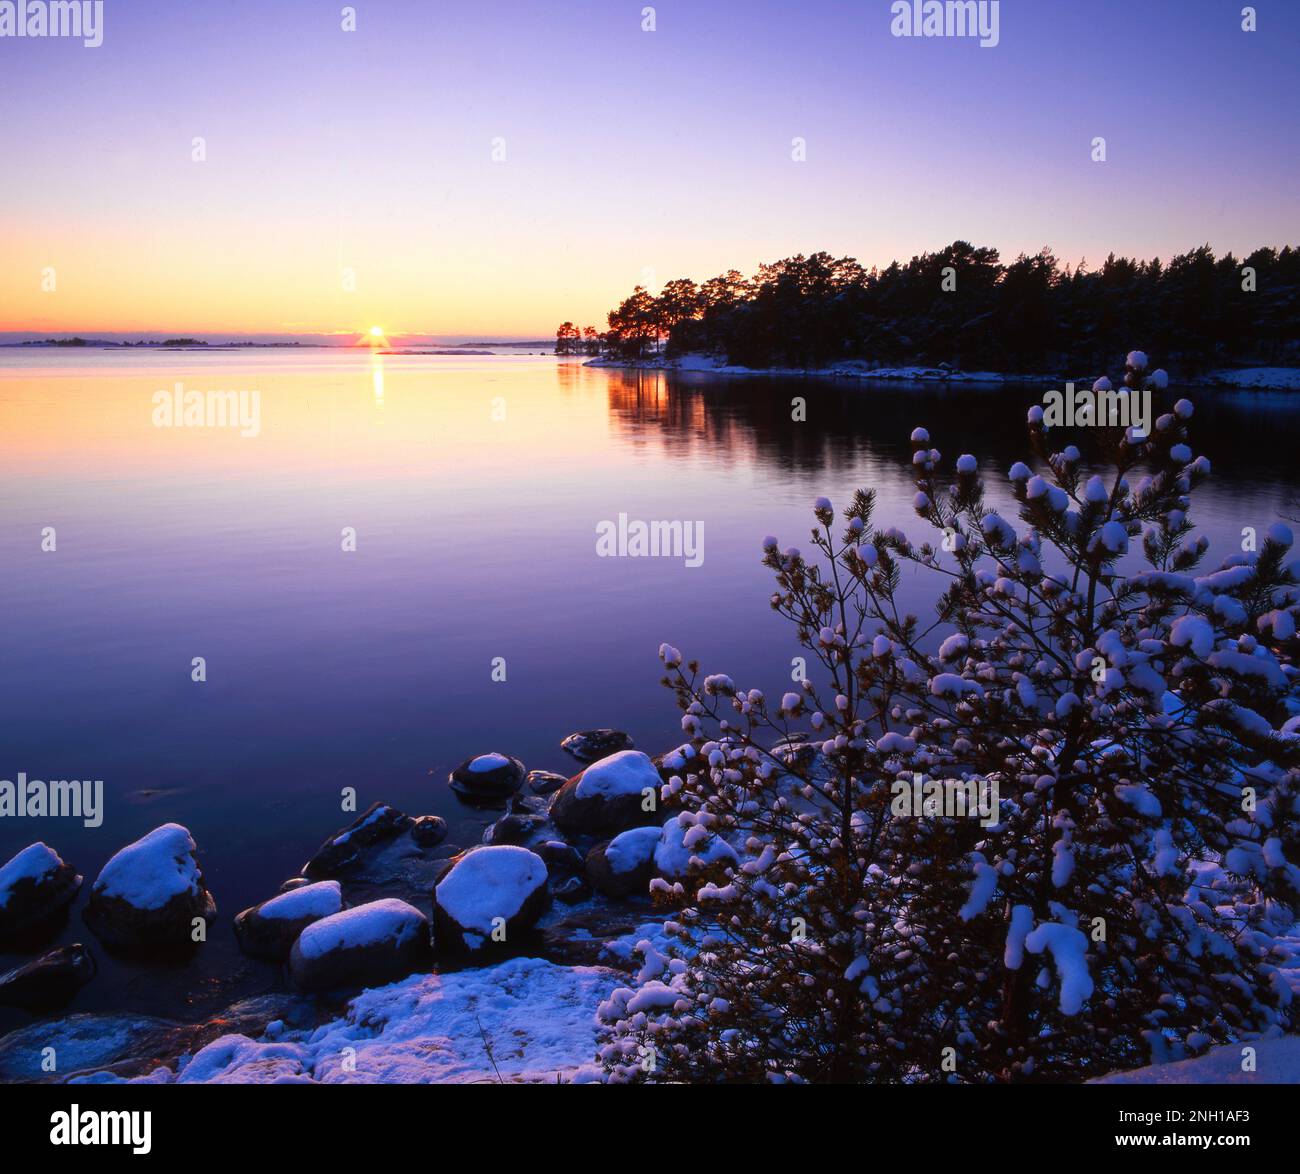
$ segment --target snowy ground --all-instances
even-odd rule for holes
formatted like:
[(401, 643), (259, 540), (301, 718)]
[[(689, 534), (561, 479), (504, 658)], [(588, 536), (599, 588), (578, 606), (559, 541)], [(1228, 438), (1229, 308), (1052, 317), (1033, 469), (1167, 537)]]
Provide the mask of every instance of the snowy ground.
[[(420, 974), (390, 985), (364, 991), (349, 1002), (345, 1016), (308, 1031), (292, 1030), (274, 1021), (259, 1040), (240, 1034), (223, 1035), (178, 1063), (176, 1070), (162, 1066), (130, 1083), (336, 1083), (547, 1082), (571, 1079), (580, 1067), (594, 1063), (597, 1029), (595, 1007), (624, 976), (603, 967), (568, 967), (533, 958), (515, 958), (496, 966), (442, 974)], [(74, 1078), (74, 1082), (117, 1083), (118, 1077), (104, 1072)]]
[[(293, 1029), (276, 1020), (257, 1039), (241, 1033), (223, 1035), (175, 1064), (132, 1078), (131, 1083), (333, 1083), (548, 1082), (593, 1078), (598, 1031), (597, 1008), (615, 989), (627, 983), (627, 973), (601, 966), (566, 966), (535, 958), (514, 958), (492, 966), (438, 974), (418, 974), (389, 985), (366, 990), (350, 1000), (343, 1016), (314, 1028)], [(658, 949), (668, 948), (661, 919), (642, 924), (604, 945), (611, 963), (631, 963), (636, 943), (648, 940)], [(121, 1078), (107, 1071), (86, 1071), (71, 1083), (118, 1083)], [(89, 1044), (80, 1059), (88, 1070), (96, 1048)]]
[(1244, 1045), (1232, 1044), (1213, 1049), (1201, 1057), (1111, 1074), (1091, 1083), (1108, 1084), (1233, 1084), (1250, 1083), (1291, 1084), (1300, 1083), (1300, 1036), (1288, 1036)]
[[(595, 1062), (599, 1030), (596, 1008), (627, 981), (627, 973), (603, 966), (566, 966), (535, 958), (515, 958), (491, 966), (440, 974), (417, 974), (399, 982), (363, 991), (350, 1000), (343, 1015), (319, 1026), (295, 1029), (276, 1019), (259, 1035), (225, 1034), (178, 1061), (131, 1078), (132, 1083), (308, 1083), (571, 1082), (600, 1078)], [(1219, 1047), (1196, 1059), (1151, 1066), (1101, 1077), (1096, 1083), (1300, 1083), (1300, 1036)], [(111, 1048), (91, 1015), (80, 1030), (96, 1036), (80, 1040), (69, 1021), (70, 1038), (59, 1041), (61, 1058), (84, 1071), (70, 1083), (119, 1083), (122, 1078), (92, 1065), (136, 1050), (129, 1040)], [(656, 918), (606, 943), (603, 956), (615, 965), (634, 963), (635, 944), (648, 941), (652, 951), (667, 951), (669, 941)], [(124, 1023), (115, 1030), (148, 1036), (160, 1023)]]

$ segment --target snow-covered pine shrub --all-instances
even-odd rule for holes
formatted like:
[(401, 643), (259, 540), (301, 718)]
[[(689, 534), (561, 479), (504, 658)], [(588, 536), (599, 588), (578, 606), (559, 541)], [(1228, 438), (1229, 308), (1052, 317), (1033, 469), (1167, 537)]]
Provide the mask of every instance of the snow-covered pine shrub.
[[(1300, 753), (1296, 657), (1297, 578), (1284, 525), (1209, 574), (1197, 571), (1208, 547), (1189, 522), (1190, 497), (1210, 466), (1187, 447), (1192, 405), (1181, 399), (1145, 439), (1122, 427), (1093, 427), (1089, 464), (1073, 445), (1054, 451), (1039, 408), (1030, 409), (1029, 434), (1041, 473), (1019, 462), (1009, 471), (1021, 526), (987, 508), (975, 459), (962, 455), (950, 480), (924, 429), (912, 433), (917, 513), (943, 536), (932, 545), (872, 524), (872, 493), (858, 492), (836, 531), (831, 503), (816, 502), (811, 558), (766, 539), (764, 559), (777, 578), (771, 606), (790, 620), (819, 672), (777, 703), (660, 648), (690, 741), (667, 788), (682, 806), (686, 846), (720, 834), (741, 849), (741, 864), (686, 890), (684, 907), (665, 928), (680, 940), (670, 955), (646, 942), (635, 986), (615, 990), (599, 1011), (611, 1027), (600, 1057), (611, 1079), (972, 1081), (1081, 1078), (1286, 1030), (1290, 1021), (1287, 941), (1300, 906)], [(998, 787), (998, 813), (982, 822), (949, 805), (909, 812), (897, 799), (918, 776), (933, 787)], [(907, 564), (944, 584), (931, 621), (901, 613), (895, 597)], [(1164, 385), (1135, 351), (1124, 377), (1128, 389)]]

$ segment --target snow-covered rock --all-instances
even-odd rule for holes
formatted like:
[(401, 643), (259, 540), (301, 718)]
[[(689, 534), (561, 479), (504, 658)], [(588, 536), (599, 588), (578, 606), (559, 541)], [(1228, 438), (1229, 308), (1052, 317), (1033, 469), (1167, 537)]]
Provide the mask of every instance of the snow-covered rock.
[(634, 743), (630, 736), (623, 731), (607, 728), (600, 728), (591, 730), (577, 732), (566, 737), (561, 743), (561, 748), (584, 764), (589, 764), (618, 752), (633, 749)]
[(406, 830), (413, 822), (409, 816), (387, 804), (375, 803), (346, 828), (330, 837), (302, 869), (303, 875), (313, 880), (329, 879), (359, 865), (370, 850), (391, 840)]
[(241, 949), (249, 955), (279, 962), (286, 960), (294, 943), (303, 929), (314, 922), (342, 911), (344, 902), (338, 881), (329, 880), (300, 886), (243, 911), (234, 920), (234, 930)]
[(452, 952), (473, 951), (492, 944), (514, 946), (535, 923), (549, 903), (547, 866), (539, 855), (522, 847), (502, 845), (477, 848), (462, 855), (435, 887), (433, 896), (434, 936), (437, 949)]
[[(658, 821), (658, 794), (661, 778), (651, 758), (640, 751), (624, 750), (590, 765), (556, 793), (550, 812), (553, 821), (564, 833), (578, 835), (613, 835), (632, 827)], [(647, 811), (647, 796), (654, 794), (654, 805)]]
[(44, 1011), (63, 1005), (83, 986), (93, 978), (97, 969), (93, 958), (84, 945), (77, 943), (48, 951), (35, 959), (0, 975), (0, 1005), (16, 1006), (33, 1011)]
[(617, 899), (636, 894), (645, 895), (649, 882), (655, 874), (655, 854), (661, 839), (661, 829), (654, 826), (645, 826), (631, 829), (592, 848), (585, 860), (586, 876), (594, 888), (603, 894)]
[(123, 948), (148, 947), (183, 949), (192, 945), (195, 918), (208, 922), (216, 915), (216, 905), (205, 885), (195, 857), (196, 844), (186, 827), (168, 822), (118, 851), (106, 864), (93, 885), (84, 918), (94, 933), (106, 943)]
[(67, 906), (79, 891), (83, 878), (52, 849), (42, 842), (37, 842), (24, 849), (0, 867), (0, 943), (50, 920)]
[(464, 761), (450, 773), (449, 780), (451, 786), (458, 796), (470, 803), (499, 804), (517, 792), (522, 785), (527, 773), (523, 763), (518, 759), (496, 752), (490, 752)]
[(299, 935), (289, 954), (289, 974), (295, 985), (304, 990), (320, 990), (343, 986), (374, 986), (401, 978), (425, 963), (429, 955), (429, 925), (424, 913), (403, 901), (389, 898), (363, 904), (311, 922)]

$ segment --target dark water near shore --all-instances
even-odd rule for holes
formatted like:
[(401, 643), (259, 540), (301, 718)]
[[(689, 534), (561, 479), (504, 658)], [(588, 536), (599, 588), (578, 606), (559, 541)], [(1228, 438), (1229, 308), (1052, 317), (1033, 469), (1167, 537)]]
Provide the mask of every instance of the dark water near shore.
[[(240, 957), (229, 929), (233, 913), (274, 893), (344, 817), (339, 792), (449, 818), (457, 844), (475, 841), (490, 817), (461, 808), (446, 786), (447, 771), (469, 755), (500, 749), (536, 768), (573, 771), (557, 743), (574, 729), (614, 724), (652, 754), (680, 740), (672, 697), (658, 685), (657, 645), (665, 639), (746, 686), (782, 691), (795, 649), (767, 603), (771, 582), (758, 557), (763, 534), (805, 547), (815, 495), (843, 504), (858, 485), (879, 491), (878, 521), (922, 533), (912, 512), (908, 432), (924, 423), (949, 464), (961, 451), (975, 453), (998, 501), (1009, 463), (1024, 456), (1024, 409), (1044, 387), (950, 387), (586, 369), (546, 358), (252, 352), (213, 354), (0, 354), (0, 778), (103, 778), (106, 810), (101, 828), (55, 819), (0, 820), (0, 863), (31, 841), (45, 839), (91, 880), (114, 850), (169, 819), (191, 828), (220, 911), (210, 942), (188, 967), (157, 972), (108, 961), (79, 919), (85, 891), (57, 942), (87, 941), (103, 969), (70, 1007), (184, 1015), (279, 983), (273, 969)], [(1174, 388), (1197, 403), (1193, 442), (1215, 467), (1193, 515), (1210, 535), (1215, 559), (1239, 549), (1241, 527), (1271, 524), (1299, 489), (1300, 395)], [(261, 434), (244, 439), (231, 429), (153, 427), (151, 396), (179, 381), (189, 389), (259, 389)], [(595, 526), (622, 513), (633, 519), (703, 522), (704, 561), (596, 557)], [(791, 397), (807, 398), (807, 423), (791, 422)], [(342, 527), (357, 528), (357, 552), (340, 551)], [(194, 656), (207, 658), (207, 682), (190, 681)], [(45, 526), (57, 528), (57, 552), (40, 551)], [(909, 601), (927, 607), (916, 579), (906, 578)], [(491, 679), (495, 657), (506, 659), (506, 682)], [(3, 1011), (0, 1030), (27, 1020)]]

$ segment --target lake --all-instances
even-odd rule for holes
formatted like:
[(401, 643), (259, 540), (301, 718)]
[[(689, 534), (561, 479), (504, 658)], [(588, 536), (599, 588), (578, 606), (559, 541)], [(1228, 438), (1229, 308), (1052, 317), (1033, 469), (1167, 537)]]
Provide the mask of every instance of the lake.
[[(452, 844), (473, 843), (493, 816), (461, 806), (446, 786), (450, 768), (489, 749), (515, 754), (531, 768), (575, 771), (558, 742), (576, 729), (613, 725), (654, 754), (680, 741), (677, 710), (660, 681), (657, 647), (665, 640), (743, 685), (779, 694), (790, 680), (791, 636), (769, 607), (770, 573), (759, 564), (762, 535), (805, 547), (816, 495), (844, 505), (858, 485), (878, 490), (877, 522), (924, 533), (911, 510), (910, 428), (927, 425), (948, 469), (961, 451), (977, 455), (994, 501), (1006, 503), (1005, 468), (1025, 454), (1023, 412), (1046, 388), (923, 385), (607, 370), (535, 355), (431, 356), (298, 349), (195, 352), (0, 350), (0, 778), (103, 779), (106, 811), (100, 828), (60, 819), (0, 819), (0, 863), (33, 840), (46, 840), (87, 877), (61, 942), (88, 941), (103, 969), (72, 1008), (189, 1012), (279, 983), (273, 968), (240, 957), (229, 929), (234, 913), (275, 893), (329, 833), (352, 819), (339, 809), (342, 789), (356, 788), (360, 810), (377, 800), (449, 818)], [(220, 912), (210, 943), (189, 966), (157, 972), (107, 959), (79, 918), (91, 881), (116, 849), (166, 820), (189, 827)], [(1215, 468), (1193, 515), (1211, 536), (1214, 559), (1239, 549), (1242, 526), (1269, 526), (1300, 487), (1295, 457), (1300, 396), (1173, 387), (1196, 402), (1193, 439)], [(255, 437), (228, 427), (155, 427), (154, 394), (182, 389), (257, 391), (261, 417)], [(598, 557), (597, 527), (620, 518), (702, 525), (703, 559)], [(904, 592), (915, 608), (929, 607), (922, 585), (907, 571)], [(791, 420), (791, 398), (806, 399), (807, 421)], [(191, 680), (193, 658), (205, 659), (206, 681)], [(56, 550), (41, 550), (45, 528), (54, 527)]]

